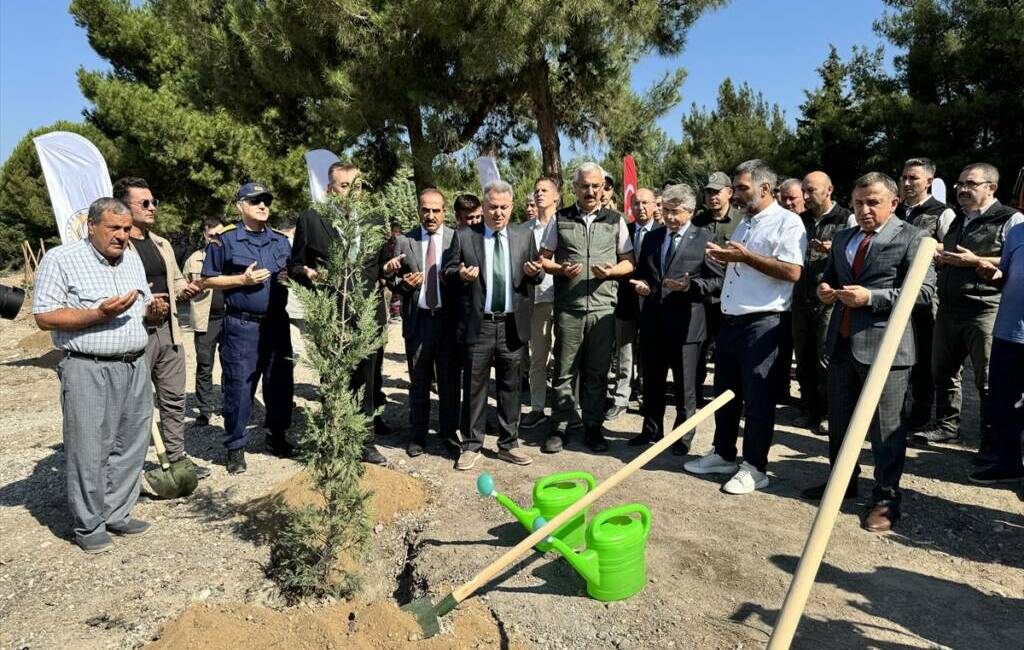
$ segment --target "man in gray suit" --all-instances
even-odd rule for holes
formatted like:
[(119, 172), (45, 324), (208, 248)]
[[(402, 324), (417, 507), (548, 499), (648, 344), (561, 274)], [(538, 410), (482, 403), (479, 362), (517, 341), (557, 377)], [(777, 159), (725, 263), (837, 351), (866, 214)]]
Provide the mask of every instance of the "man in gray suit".
[(422, 225), (396, 238), (396, 263), (394, 259), (383, 268), (388, 286), (402, 297), (402, 326), (405, 343), (410, 384), (409, 397), (409, 417), (411, 438), (407, 448), (408, 456), (415, 457), (424, 453), (430, 417), (430, 385), (436, 378), (439, 401), (440, 434), (446, 446), (455, 454), (461, 450), (457, 429), (459, 406), (457, 353), (452, 330), (452, 297), (441, 282), (442, 255), (451, 243), (454, 231), (444, 225), (445, 199), (440, 190), (429, 188), (422, 191), (417, 200)]
[[(858, 179), (853, 190), (853, 207), (858, 226), (840, 231), (835, 235), (826, 267), (816, 294), (824, 304), (835, 305), (825, 341), (830, 360), (827, 378), (829, 421), (830, 462), (834, 462), (872, 362), (877, 354), (892, 311), (921, 240), (927, 235), (923, 231), (893, 216), (898, 203), (897, 187), (891, 177), (873, 171)], [(889, 531), (900, 516), (900, 497), (899, 484), (905, 460), (908, 412), (903, 408), (911, 370), (917, 357), (913, 328), (906, 327), (869, 430), (875, 469), (875, 484), (870, 508), (862, 526), (873, 533)], [(915, 303), (929, 305), (935, 293), (935, 271), (930, 268)], [(804, 490), (804, 498), (819, 499), (825, 490), (823, 485)], [(856, 496), (857, 467), (846, 493), (847, 498)]]
[(512, 187), (501, 180), (488, 183), (484, 191), (484, 223), (459, 229), (445, 255), (444, 280), (446, 286), (460, 286), (455, 301), (456, 326), (455, 337), (462, 352), (463, 384), (464, 389), (461, 423), (463, 447), (455, 469), (470, 470), (479, 459), (484, 440), (488, 389), (491, 367), (495, 367), (499, 460), (526, 466), (533, 460), (518, 448), (520, 370), (521, 352), (530, 340), (534, 285), (541, 282), (543, 273), (533, 232), (524, 226), (507, 227), (513, 208)]

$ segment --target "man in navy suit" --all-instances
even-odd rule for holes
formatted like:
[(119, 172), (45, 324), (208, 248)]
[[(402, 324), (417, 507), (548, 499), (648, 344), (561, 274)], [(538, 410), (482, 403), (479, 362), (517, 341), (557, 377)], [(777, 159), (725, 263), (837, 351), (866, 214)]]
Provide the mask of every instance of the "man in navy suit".
[[(855, 181), (852, 199), (857, 226), (836, 233), (817, 294), (822, 303), (834, 306), (826, 338), (826, 347), (830, 360), (827, 377), (830, 461), (834, 463), (872, 363), (877, 355), (895, 303), (925, 232), (894, 216), (898, 201), (896, 182), (884, 174), (872, 171)], [(917, 353), (913, 327), (907, 326), (904, 331), (868, 433), (874, 460), (875, 485), (871, 505), (862, 526), (870, 532), (890, 531), (900, 515), (900, 482), (905, 460), (908, 411), (903, 405)], [(916, 301), (916, 305), (929, 306), (935, 293), (936, 280), (934, 269), (930, 267)], [(805, 498), (819, 499), (825, 490), (823, 484), (804, 491)], [(856, 496), (857, 468), (846, 494), (847, 498)]]
[[(714, 239), (711, 233), (690, 223), (696, 206), (696, 198), (690, 186), (674, 185), (664, 189), (662, 197), (665, 227), (652, 231), (641, 245), (634, 276), (629, 282), (640, 297), (639, 328), (644, 371), (643, 431), (628, 442), (632, 446), (639, 446), (662, 439), (667, 373), (671, 368), (675, 384), (676, 427), (695, 413), (697, 406), (697, 375), (701, 346), (706, 337), (705, 302), (720, 291), (724, 274), (723, 266), (705, 255), (706, 245)], [(692, 432), (673, 445), (673, 454), (682, 455), (688, 454)]]
[(470, 470), (479, 459), (485, 436), (487, 396), (491, 367), (495, 368), (499, 459), (519, 465), (529, 465), (533, 460), (518, 448), (520, 373), (522, 351), (530, 339), (534, 286), (542, 281), (543, 273), (533, 232), (524, 226), (508, 227), (513, 207), (512, 187), (504, 181), (493, 181), (484, 188), (484, 223), (458, 229), (444, 258), (444, 282), (447, 287), (458, 286), (455, 308), (455, 339), (462, 351), (463, 401), (461, 420), (462, 450), (455, 469)]

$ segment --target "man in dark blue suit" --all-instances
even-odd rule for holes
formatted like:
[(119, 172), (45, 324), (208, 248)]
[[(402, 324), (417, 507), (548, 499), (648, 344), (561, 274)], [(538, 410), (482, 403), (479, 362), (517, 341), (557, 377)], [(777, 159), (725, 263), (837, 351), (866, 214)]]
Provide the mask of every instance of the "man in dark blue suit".
[[(853, 206), (858, 226), (836, 233), (817, 295), (824, 304), (835, 305), (829, 324), (826, 345), (830, 360), (827, 377), (830, 463), (836, 458), (871, 365), (877, 355), (895, 303), (925, 232), (894, 216), (898, 201), (895, 181), (883, 174), (872, 171), (856, 181), (853, 192)], [(870, 532), (890, 531), (900, 515), (900, 481), (904, 465), (909, 411), (903, 405), (917, 353), (913, 328), (908, 326), (904, 331), (869, 430), (869, 435), (875, 467), (875, 484), (871, 505), (862, 526)], [(929, 305), (935, 293), (936, 279), (931, 266), (915, 303), (919, 305)], [(819, 499), (825, 490), (823, 484), (804, 491), (805, 498)], [(858, 468), (846, 493), (847, 498), (855, 496)]]
[[(724, 274), (723, 266), (705, 255), (706, 245), (714, 238), (711, 233), (690, 223), (697, 202), (692, 189), (685, 185), (674, 185), (665, 189), (662, 196), (665, 227), (651, 232), (642, 242), (634, 276), (630, 282), (640, 298), (639, 328), (644, 371), (643, 431), (628, 442), (632, 446), (644, 445), (662, 438), (667, 374), (671, 368), (675, 384), (676, 426), (695, 413), (697, 405), (696, 383), (701, 344), (706, 337), (705, 302), (720, 291)], [(672, 446), (676, 456), (689, 453), (691, 433)]]

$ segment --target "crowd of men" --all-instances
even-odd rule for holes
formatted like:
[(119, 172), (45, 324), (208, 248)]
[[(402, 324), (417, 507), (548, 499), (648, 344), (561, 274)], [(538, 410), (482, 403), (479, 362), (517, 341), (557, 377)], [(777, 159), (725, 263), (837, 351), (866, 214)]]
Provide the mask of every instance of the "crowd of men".
[[(664, 437), (668, 372), (672, 372), (677, 426), (700, 407), (709, 362), (714, 359), (713, 395), (732, 390), (738, 397), (716, 412), (713, 448), (682, 465), (688, 473), (726, 475), (724, 493), (746, 494), (769, 486), (768, 463), (779, 404), (788, 402), (791, 360), (795, 357), (800, 394), (798, 425), (829, 437), (829, 461), (833, 461), (921, 239), (932, 236), (940, 243), (903, 336), (869, 432), (875, 481), (863, 527), (886, 532), (898, 521), (908, 436), (925, 445), (959, 438), (961, 368), (969, 356), (981, 405), (981, 440), (970, 480), (984, 484), (1022, 480), (1021, 440), (1024, 411), (1024, 216), (995, 199), (999, 171), (984, 162), (966, 166), (955, 183), (956, 206), (948, 206), (930, 195), (936, 167), (926, 158), (908, 159), (898, 181), (874, 171), (855, 180), (848, 209), (835, 200), (831, 178), (821, 170), (783, 181), (760, 159), (711, 175), (699, 195), (686, 183), (636, 191), (629, 219), (616, 209), (613, 178), (594, 162), (580, 165), (572, 180), (573, 204), (562, 206), (561, 179), (544, 175), (524, 201), (528, 220), (513, 225), (514, 189), (502, 180), (488, 183), (481, 198), (465, 193), (454, 198), (455, 224), (447, 223), (447, 198), (436, 188), (418, 194), (419, 225), (362, 257), (367, 290), (399, 296), (409, 384), (407, 454), (419, 457), (430, 444), (431, 388), (436, 388), (440, 439), (462, 472), (478, 464), (487, 432), (497, 433), (497, 459), (524, 466), (534, 459), (519, 446), (520, 432), (548, 425), (540, 450), (550, 455), (579, 440), (594, 454), (609, 450), (603, 427), (637, 402), (644, 422), (628, 446), (643, 447)], [(332, 221), (313, 209), (299, 215), (292, 242), (268, 225), (273, 194), (260, 183), (245, 183), (235, 194), (238, 224), (203, 223), (204, 246), (178, 268), (168, 243), (151, 231), (159, 204), (144, 179), (124, 178), (90, 208), (87, 239), (51, 250), (38, 270), (33, 313), (65, 355), (60, 367), (69, 500), (77, 544), (90, 553), (109, 549), (112, 534), (141, 534), (149, 525), (132, 517), (155, 402), (170, 459), (209, 476), (185, 454), (185, 360), (176, 302), (189, 301), (196, 356), (197, 424), (207, 425), (216, 411), (211, 369), (219, 347), (227, 472), (243, 473), (257, 383), (263, 382), (267, 450), (282, 457), (295, 455), (287, 436), (293, 405), (293, 354), (287, 310), (289, 279), (314, 288), (339, 234)], [(382, 418), (382, 348), (363, 361), (350, 378), (379, 437), (393, 434)], [(345, 196), (359, 187), (359, 168), (338, 162), (328, 170), (328, 193)], [(487, 404), (492, 367), (495, 376), (496, 422), (488, 423)], [(386, 463), (370, 436), (362, 460)], [(690, 454), (692, 432), (672, 446), (678, 457)], [(821, 498), (823, 483), (804, 490), (807, 499)], [(385, 300), (380, 299), (376, 323), (386, 327)], [(857, 496), (856, 475), (845, 496)]]

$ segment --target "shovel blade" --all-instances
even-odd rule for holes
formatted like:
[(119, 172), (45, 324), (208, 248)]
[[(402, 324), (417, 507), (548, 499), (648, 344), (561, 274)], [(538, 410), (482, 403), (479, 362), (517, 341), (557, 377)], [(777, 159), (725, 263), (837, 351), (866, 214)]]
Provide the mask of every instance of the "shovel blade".
[(414, 600), (399, 608), (402, 610), (412, 614), (416, 619), (421, 629), (422, 634), (422, 638), (429, 638), (436, 635), (440, 632), (440, 624), (437, 612), (430, 598), (428, 597), (422, 597)]
[(198, 480), (193, 470), (189, 468), (179, 468), (172, 465), (170, 469), (164, 469), (160, 467), (144, 472), (144, 481), (148, 490), (159, 499), (174, 499), (188, 496), (197, 488)]

